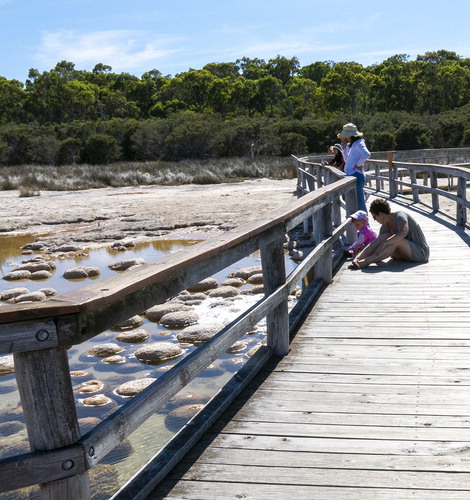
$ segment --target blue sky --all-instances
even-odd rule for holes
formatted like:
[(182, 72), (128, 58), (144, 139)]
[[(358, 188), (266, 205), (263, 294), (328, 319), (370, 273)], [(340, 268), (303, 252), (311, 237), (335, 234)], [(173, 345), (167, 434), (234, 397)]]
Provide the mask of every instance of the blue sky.
[(455, 51), (459, 56), (470, 57), (470, 40), (469, 33), (470, 4), (468, 0), (359, 0), (351, 2), (330, 0), (114, 0), (0, 0), (0, 76), (25, 82), (30, 68), (48, 72), (60, 60), (75, 62), (76, 69), (91, 70), (98, 62), (111, 66), (114, 72), (128, 72), (139, 77), (148, 70), (156, 69), (165, 75), (174, 75), (192, 68), (200, 69), (209, 62), (232, 62), (241, 57), (258, 58), (268, 60), (278, 55), (298, 58), (301, 66), (317, 61), (354, 61), (369, 66), (397, 54), (408, 54), (413, 60), (418, 54), (441, 49)]

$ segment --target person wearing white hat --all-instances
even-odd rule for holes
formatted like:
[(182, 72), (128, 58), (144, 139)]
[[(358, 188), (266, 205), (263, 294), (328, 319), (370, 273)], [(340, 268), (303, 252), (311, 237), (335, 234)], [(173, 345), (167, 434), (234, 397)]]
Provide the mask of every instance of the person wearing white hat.
[(343, 139), (347, 139), (349, 143), (347, 148), (342, 148), (347, 151), (347, 158), (345, 159), (344, 172), (348, 175), (356, 177), (356, 188), (358, 209), (368, 212), (365, 200), (364, 190), (365, 180), (364, 166), (365, 162), (371, 155), (366, 145), (365, 141), (362, 137), (363, 133), (358, 130), (356, 125), (352, 123), (348, 123), (343, 126), (342, 131), (338, 134), (338, 138)]

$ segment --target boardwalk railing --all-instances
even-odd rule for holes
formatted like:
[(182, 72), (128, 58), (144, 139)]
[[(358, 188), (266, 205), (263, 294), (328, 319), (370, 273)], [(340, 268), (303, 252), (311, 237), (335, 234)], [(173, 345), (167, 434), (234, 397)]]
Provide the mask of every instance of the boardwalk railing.
[[(412, 196), (413, 202), (417, 203), (421, 201), (421, 193), (427, 193), (431, 195), (432, 211), (437, 212), (440, 208), (439, 198), (443, 197), (455, 201), (455, 218), (457, 226), (466, 226), (468, 219), (468, 209), (470, 209), (470, 202), (467, 198), (467, 186), (470, 181), (470, 163), (460, 163), (456, 165), (445, 165), (429, 163), (420, 163), (400, 161), (396, 161), (397, 152), (387, 152), (387, 159), (369, 159), (366, 164), (367, 187), (372, 191), (385, 193), (392, 199), (400, 195)], [(318, 162), (316, 157), (295, 158), (297, 170), (297, 192), (301, 196), (321, 186), (329, 184), (332, 173), (331, 167), (324, 167), (322, 162)], [(457, 158), (463, 160), (468, 148), (458, 150)], [(451, 154), (446, 150), (448, 154), (432, 157), (449, 159)]]
[[(270, 218), (251, 223), (134, 270), (84, 287), (41, 303), (6, 305), (0, 307), (0, 354), (13, 353), (16, 377), (29, 438), (31, 453), (0, 459), (0, 491), (8, 491), (40, 483), (41, 498), (60, 500), (67, 498), (85, 500), (91, 497), (88, 471), (124, 439), (231, 346), (236, 341), (265, 317), (267, 325), (267, 347), (261, 347), (219, 395), (217, 405), (206, 404), (204, 422), (188, 434), (183, 430), (175, 436), (175, 444), (170, 443), (152, 460), (151, 479), (146, 471), (136, 474), (133, 481), (116, 494), (116, 498), (143, 498), (164, 474), (219, 415), (237, 394), (272, 355), (285, 356), (289, 347), (289, 330), (294, 327), (304, 307), (332, 278), (334, 246), (351, 224), (347, 218), (342, 222), (339, 216), (341, 203), (349, 214), (356, 209), (355, 180), (331, 169), (328, 184), (295, 201), (287, 211), (272, 213)], [(262, 299), (219, 332), (216, 336), (184, 358), (180, 362), (85, 435), (80, 435), (68, 362), (67, 349), (97, 335), (158, 303), (162, 303), (187, 288), (258, 250), (261, 251), (265, 293)], [(315, 247), (290, 275), (286, 276), (284, 256), (285, 235), (308, 218), (314, 218)], [(293, 310), (288, 313), (288, 297), (300, 281), (313, 272), (314, 279)], [(136, 493), (130, 493), (137, 483)]]

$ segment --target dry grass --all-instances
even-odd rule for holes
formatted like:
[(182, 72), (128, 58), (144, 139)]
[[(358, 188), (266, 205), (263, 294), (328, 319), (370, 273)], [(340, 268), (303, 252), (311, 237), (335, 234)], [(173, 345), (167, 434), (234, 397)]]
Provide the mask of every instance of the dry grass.
[[(295, 168), (292, 159), (281, 157), (267, 157), (263, 158), (239, 158), (196, 161), (187, 160), (179, 162), (124, 162), (107, 165), (86, 165), (54, 166), (26, 165), (11, 167), (0, 167), (0, 190), (18, 189), (25, 193), (37, 192), (41, 190), (79, 190), (104, 187), (118, 187), (142, 185), (216, 184), (256, 178), (286, 179), (295, 177)], [(36, 194), (24, 194), (19, 196), (32, 196)]]

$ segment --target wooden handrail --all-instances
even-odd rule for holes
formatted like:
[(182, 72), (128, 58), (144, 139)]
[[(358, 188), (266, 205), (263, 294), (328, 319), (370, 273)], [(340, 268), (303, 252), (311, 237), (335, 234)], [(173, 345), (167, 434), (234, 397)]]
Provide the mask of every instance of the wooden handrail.
[[(64, 490), (70, 498), (89, 498), (88, 471), (103, 457), (263, 318), (267, 317), (268, 347), (261, 352), (264, 360), (268, 352), (277, 355), (285, 355), (289, 341), (288, 296), (295, 286), (315, 267), (318, 276), (315, 285), (316, 291), (331, 280), (332, 247), (350, 225), (349, 221), (333, 226), (342, 198), (354, 201), (355, 179), (340, 175), (335, 181), (293, 202), (288, 209), (274, 212), (270, 217), (248, 224), (136, 269), (92, 284), (42, 303), (8, 305), (0, 307), (0, 353), (14, 353), (15, 367), (32, 453), (0, 460), (0, 492), (41, 483), (41, 499), (63, 499)], [(206, 343), (199, 347), (84, 436), (77, 438), (78, 427), (69, 371), (66, 356), (66, 348), (84, 341), (147, 309), (156, 303), (160, 303), (259, 249), (261, 253), (263, 270), (268, 274), (265, 286), (265, 296)], [(317, 246), (287, 278), (279, 265), (283, 259), (284, 235), (312, 216), (318, 218)], [(55, 406), (51, 415), (49, 405), (52, 400)], [(39, 370), (41, 377), (34, 377), (35, 370)], [(43, 394), (42, 399), (35, 398), (34, 394)], [(349, 213), (356, 207), (347, 205)]]

